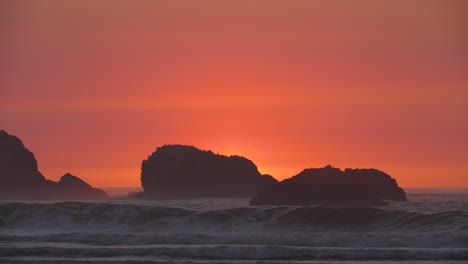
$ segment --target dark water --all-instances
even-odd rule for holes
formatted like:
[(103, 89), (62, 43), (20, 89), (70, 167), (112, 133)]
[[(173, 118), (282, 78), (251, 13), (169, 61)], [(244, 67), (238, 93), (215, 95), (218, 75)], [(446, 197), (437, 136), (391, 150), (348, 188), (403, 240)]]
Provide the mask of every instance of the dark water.
[(301, 207), (270, 206), (252, 207), (244, 199), (210, 199), (159, 201), (140, 201), (124, 199), (114, 199), (98, 202), (52, 202), (34, 203), (25, 201), (0, 203), (0, 263), (336, 263), (419, 263), (465, 263), (468, 259), (468, 193), (464, 190), (415, 190), (409, 190), (409, 203), (393, 202), (386, 206), (368, 207), (309, 206)]

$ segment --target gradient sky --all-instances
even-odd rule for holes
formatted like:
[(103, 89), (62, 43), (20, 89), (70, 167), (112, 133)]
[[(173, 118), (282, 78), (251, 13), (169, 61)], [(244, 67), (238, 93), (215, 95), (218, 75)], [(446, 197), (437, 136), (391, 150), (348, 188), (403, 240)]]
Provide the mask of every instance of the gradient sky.
[(388, 0), (299, 1), (291, 0), (248, 0), (85, 1), (39, 1), (5, 0), (0, 2), (0, 128), (20, 137), (37, 158), (41, 172), (48, 178), (55, 180), (68, 171), (96, 186), (140, 186), (140, 163), (160, 145), (174, 143), (187, 144), (225, 154), (239, 154), (253, 160), (261, 171), (281, 179), (293, 176), (305, 168), (331, 164), (337, 167), (379, 168), (396, 178), (402, 187), (468, 187), (468, 2), (447, 0)]

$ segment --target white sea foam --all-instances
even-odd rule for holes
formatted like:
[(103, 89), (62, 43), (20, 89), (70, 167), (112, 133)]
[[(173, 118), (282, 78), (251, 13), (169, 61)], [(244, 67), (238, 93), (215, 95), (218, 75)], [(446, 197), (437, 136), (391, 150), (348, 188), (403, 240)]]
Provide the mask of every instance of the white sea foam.
[(145, 201), (125, 199), (110, 200), (103, 202), (34, 202), (0, 203), (0, 262), (20, 263), (21, 257), (37, 258), (37, 264), (45, 258), (58, 264), (60, 258), (84, 258), (82, 263), (91, 263), (97, 258), (120, 258), (133, 257), (127, 263), (138, 263), (145, 262), (140, 257), (152, 257), (152, 262), (165, 261), (161, 256), (168, 256), (179, 261), (203, 259), (211, 261), (223, 260), (230, 261), (278, 261), (287, 259), (297, 261), (322, 259), (359, 260), (468, 260), (468, 209), (466, 200), (442, 197), (438, 194), (430, 200), (427, 196), (410, 196), (409, 203), (394, 203), (381, 207), (343, 207), (329, 206), (281, 207), (273, 206), (249, 207), (246, 199), (220, 200), (213, 199), (165, 201)]
[(169, 244), (126, 246), (104, 246), (52, 243), (9, 243), (0, 245), (0, 256), (12, 257), (29, 255), (42, 256), (54, 256), (71, 257), (75, 256), (86, 257), (144, 256), (168, 256), (175, 257), (215, 259), (250, 260), (309, 259), (337, 259), (360, 260), (366, 259), (377, 260), (387, 259), (402, 260), (414, 259), (423, 260), (441, 260), (445, 259), (458, 260), (468, 259), (468, 248), (408, 248), (384, 248), (374, 247), (370, 248), (322, 247), (289, 246), (275, 245), (241, 245), (219, 244), (202, 245), (184, 244)]

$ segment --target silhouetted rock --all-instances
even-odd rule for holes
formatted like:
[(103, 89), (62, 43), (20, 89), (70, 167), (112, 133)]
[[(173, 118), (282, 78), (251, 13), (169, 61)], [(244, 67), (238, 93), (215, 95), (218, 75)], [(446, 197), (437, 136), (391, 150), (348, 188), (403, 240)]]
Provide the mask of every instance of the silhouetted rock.
[(268, 175), (261, 175), (253, 162), (243, 157), (237, 156), (227, 156), (215, 154), (211, 151), (203, 151), (192, 146), (176, 145), (166, 145), (157, 149), (154, 153), (142, 162), (141, 179), (142, 185), (144, 192), (140, 194), (136, 194), (135, 197), (170, 199), (185, 198), (218, 197), (250, 197), (267, 186), (277, 182), (274, 178)]
[(92, 187), (77, 177), (67, 174), (63, 176), (59, 182), (55, 182), (48, 180), (39, 172), (36, 160), (33, 153), (25, 147), (20, 139), (7, 133), (3, 130), (0, 130), (0, 199), (95, 199), (106, 198), (107, 196), (104, 191)]
[(69, 173), (64, 174), (56, 184), (58, 188), (57, 192), (61, 194), (63, 199), (79, 199), (85, 197), (88, 199), (102, 199), (107, 197), (106, 193), (100, 189), (94, 188), (79, 178)]
[(294, 177), (287, 179), (272, 185), (255, 195), (250, 202), (253, 205), (292, 205), (325, 204), (360, 205), (372, 205), (385, 204), (384, 200), (407, 201), (405, 192), (398, 186), (396, 181), (384, 172), (374, 169), (348, 169), (342, 170), (329, 166), (322, 168), (316, 168), (306, 169)]
[(4, 130), (0, 130), (0, 175), (1, 179), (0, 190), (9, 190), (12, 188), (16, 188), (20, 186), (23, 188), (33, 188), (44, 183), (46, 178), (38, 171), (37, 162), (32, 152), (25, 148), (23, 144), (19, 138), (7, 134)]

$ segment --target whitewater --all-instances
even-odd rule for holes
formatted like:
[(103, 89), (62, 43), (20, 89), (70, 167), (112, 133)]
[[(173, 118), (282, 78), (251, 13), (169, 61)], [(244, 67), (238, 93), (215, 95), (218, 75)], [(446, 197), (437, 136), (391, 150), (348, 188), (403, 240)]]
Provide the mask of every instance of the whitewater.
[(386, 206), (363, 207), (347, 207), (318, 205), (310, 206), (250, 206), (247, 199), (206, 199), (153, 201), (118, 198), (100, 201), (41, 202), (21, 201), (0, 201), (0, 263), (226, 263), (362, 263), (464, 263), (468, 263), (468, 190), (407, 190), (409, 202), (390, 202)]

